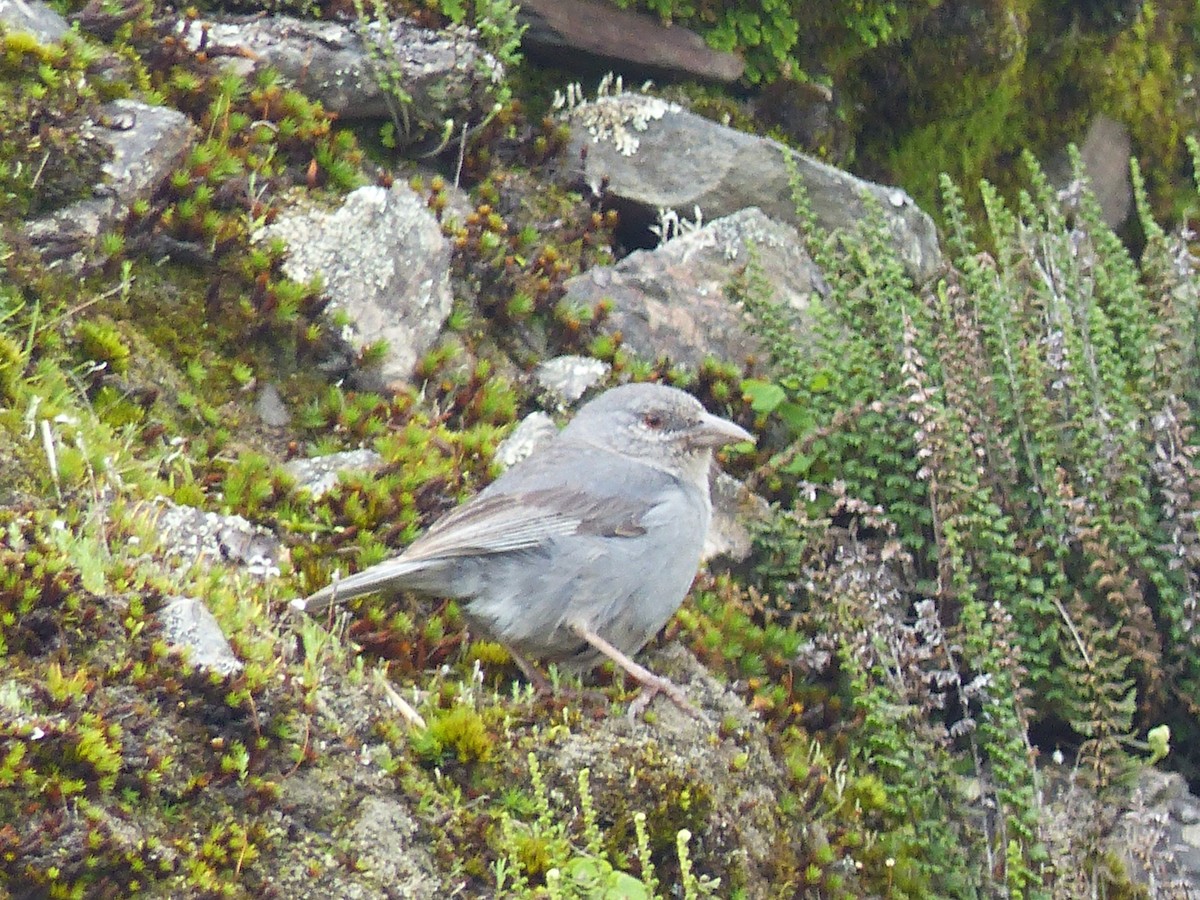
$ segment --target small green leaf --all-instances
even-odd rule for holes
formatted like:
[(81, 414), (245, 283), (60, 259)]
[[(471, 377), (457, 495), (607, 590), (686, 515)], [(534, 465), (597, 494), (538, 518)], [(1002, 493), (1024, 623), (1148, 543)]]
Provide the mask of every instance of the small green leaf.
[(813, 428), (813, 418), (806, 407), (792, 402), (783, 402), (776, 407), (775, 412), (794, 434), (804, 434)]
[(747, 379), (742, 382), (741, 388), (745, 396), (750, 400), (752, 409), (758, 414), (768, 414), (772, 412), (782, 403), (786, 400), (786, 394), (780, 386), (774, 383), (755, 379)]

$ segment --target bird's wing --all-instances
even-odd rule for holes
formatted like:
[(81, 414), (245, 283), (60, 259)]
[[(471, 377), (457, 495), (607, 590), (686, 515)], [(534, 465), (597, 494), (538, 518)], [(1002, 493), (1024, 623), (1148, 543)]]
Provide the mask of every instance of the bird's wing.
[(647, 510), (647, 498), (628, 495), (599, 495), (589, 489), (560, 485), (531, 491), (499, 492), (480, 496), (444, 517), (404, 552), (401, 559), (411, 562), (442, 558), (502, 553), (534, 548), (551, 538), (579, 534), (630, 537), (645, 533), (640, 520)]
[(669, 477), (651, 467), (634, 464), (615, 454), (558, 441), (512, 468), (468, 502), (448, 513), (398, 556), (332, 583), (304, 600), (293, 601), (293, 607), (312, 614), (333, 602), (415, 581), (420, 573), (442, 561), (536, 549), (554, 538), (581, 535), (633, 538), (644, 533), (643, 518), (654, 509)]

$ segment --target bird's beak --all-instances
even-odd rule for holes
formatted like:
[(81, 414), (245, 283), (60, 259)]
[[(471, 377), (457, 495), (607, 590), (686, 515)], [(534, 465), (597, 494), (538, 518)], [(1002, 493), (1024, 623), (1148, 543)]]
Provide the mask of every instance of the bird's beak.
[(755, 442), (755, 438), (751, 433), (733, 422), (705, 412), (699, 423), (690, 430), (687, 441), (692, 447), (714, 449), (733, 443), (745, 441)]

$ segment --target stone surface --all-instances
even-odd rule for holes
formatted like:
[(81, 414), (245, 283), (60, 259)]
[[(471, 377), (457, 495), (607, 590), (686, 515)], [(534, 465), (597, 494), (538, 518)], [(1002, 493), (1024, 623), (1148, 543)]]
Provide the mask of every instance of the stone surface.
[(372, 185), (350, 193), (336, 211), (301, 206), (280, 215), (275, 222), (255, 235), (258, 241), (282, 238), (289, 248), (283, 271), (292, 279), (306, 283), (318, 275), (331, 302), (329, 311), (341, 310), (349, 320), (340, 338), (356, 352), (384, 341), (388, 348), (379, 364), (360, 378), (366, 386), (383, 387), (410, 380), (415, 362), (433, 344), (451, 308), (450, 246), (424, 199), (398, 180), (388, 189)]
[(794, 227), (773, 220), (756, 208), (747, 208), (674, 238), (652, 250), (635, 251), (612, 267), (595, 267), (566, 282), (566, 301), (590, 306), (607, 299), (614, 305), (606, 326), (621, 333), (624, 345), (650, 361), (661, 357), (696, 368), (708, 354), (738, 363), (761, 356), (763, 348), (747, 315), (726, 296), (729, 285), (753, 259), (776, 299), (796, 313), (798, 339), (805, 340), (804, 314), (812, 294), (822, 283), (820, 272), (809, 258)]
[(197, 138), (198, 132), (183, 113), (166, 107), (152, 106), (133, 100), (117, 100), (103, 106), (104, 119), (89, 125), (99, 139), (110, 145), (113, 157), (104, 165), (105, 183), (97, 187), (95, 197), (78, 202), (27, 224), (25, 234), (47, 259), (58, 260), (72, 269), (82, 268), (98, 235), (113, 228), (125, 215), (130, 205), (139, 198), (147, 198), (179, 167)]
[(307, 900), (330, 898), (387, 898), (414, 900), (453, 896), (453, 882), (439, 870), (430, 855), (431, 837), (421, 833), (420, 819), (408, 807), (394, 780), (376, 758), (380, 726), (396, 719), (379, 688), (369, 678), (352, 688), (344, 676), (326, 677), (314, 696), (319, 734), (313, 742), (317, 765), (299, 767), (280, 782), (279, 826), (288, 838), (278, 843), (278, 854), (264, 871), (269, 895)]
[(634, 71), (671, 77), (689, 77), (722, 82), (736, 81), (746, 66), (737, 54), (712, 50), (697, 33), (676, 25), (664, 25), (658, 17), (618, 8), (599, 0), (524, 0), (520, 5), (520, 21), (528, 27), (522, 42), (523, 50), (533, 57), (567, 69)]
[(1134, 882), (1147, 888), (1150, 896), (1200, 898), (1200, 829), (1186, 824), (1200, 816), (1200, 800), (1188, 791), (1186, 783), (1179, 774), (1148, 768), (1140, 771), (1127, 808), (1120, 817), (1110, 843), (1112, 851), (1125, 862)]
[(367, 449), (358, 449), (309, 458), (293, 460), (284, 465), (285, 470), (296, 479), (298, 489), (308, 490), (314, 500), (328, 493), (338, 482), (340, 473), (351, 471), (373, 471), (383, 466), (383, 459), (377, 452)]
[[(650, 703), (654, 723), (609, 714), (537, 753), (552, 794), (567, 805), (574, 799), (580, 770), (587, 769), (594, 808), (615, 817), (673, 809), (695, 835), (703, 835), (706, 859), (718, 872), (723, 881), (715, 896), (780, 897), (775, 880), (778, 860), (794, 851), (777, 840), (778, 835), (792, 827), (778, 799), (788, 791), (788, 777), (772, 753), (762, 724), (737, 695), (716, 681), (692, 655), (679, 644), (642, 654), (647, 668), (674, 681), (708, 719), (697, 719), (660, 696)], [(683, 789), (696, 804), (691, 810), (678, 810), (677, 799), (666, 793)], [(812, 831), (796, 839), (815, 841), (821, 825), (814, 821)], [(742, 890), (736, 894), (728, 890), (734, 877)], [(845, 887), (852, 892), (855, 882), (850, 872)]]
[(191, 597), (179, 596), (171, 598), (158, 614), (158, 619), (163, 631), (164, 637), (173, 648), (184, 650), (190, 662), (198, 667), (223, 676), (231, 675), (241, 671), (243, 665), (234, 653), (219, 624), (202, 600)]
[(269, 532), (236, 515), (224, 515), (160, 500), (140, 503), (134, 508), (134, 514), (149, 521), (154, 526), (163, 554), (187, 566), (221, 561), (240, 568), (250, 575), (260, 578), (278, 578), (283, 552), (280, 542)]
[(261, 421), (269, 427), (281, 428), (290, 424), (291, 416), (283, 399), (275, 385), (268, 383), (262, 387), (255, 401), (255, 410)]
[(495, 460), (503, 469), (507, 469), (524, 459), (552, 438), (559, 431), (553, 420), (546, 412), (535, 411), (524, 418), (508, 436), (498, 444), (495, 455)]
[(0, 23), (13, 32), (19, 31), (33, 34), (40, 43), (47, 44), (58, 42), (71, 30), (66, 20), (49, 6), (39, 0), (0, 0)]
[(547, 360), (539, 364), (534, 373), (540, 387), (551, 395), (560, 405), (574, 403), (590, 388), (604, 379), (611, 368), (608, 364), (594, 358), (576, 355), (564, 355)]
[[(479, 47), (466, 30), (431, 30), (402, 19), (391, 21), (386, 31), (373, 21), (364, 27), (333, 22), (306, 21), (283, 16), (186, 21), (179, 26), (182, 38), (192, 50), (220, 56), (223, 66), (244, 77), (267, 66), (278, 70), (293, 86), (345, 120), (396, 117), (408, 119), (407, 137), (416, 140), (429, 131), (440, 133), (444, 120), (479, 121), (490, 109), (489, 91), (502, 77), (502, 67)], [(412, 100), (402, 105), (380, 85), (394, 81)]]
[(881, 208), (900, 255), (913, 279), (923, 283), (935, 274), (942, 262), (935, 224), (902, 189), (871, 183), (787, 148), (777, 142), (729, 128), (652, 97), (622, 91), (577, 106), (565, 113), (574, 133), (563, 156), (565, 170), (581, 175), (597, 193), (603, 183), (607, 196), (629, 222), (653, 223), (662, 209), (672, 209), (687, 217), (697, 206), (707, 221), (753, 206), (781, 222), (796, 222), (787, 156), (801, 177), (818, 224), (828, 230), (847, 229), (868, 215), (867, 195)]
[(1145, 891), (1144, 896), (1164, 900), (1197, 900), (1200, 896), (1200, 836), (1194, 823), (1200, 815), (1200, 799), (1190, 792), (1181, 774), (1145, 767), (1133, 774), (1128, 791), (1113, 792), (1102, 802), (1098, 802), (1087, 771), (1081, 771), (1067, 761), (1046, 761), (1038, 767), (1044, 801), (1042, 830), (1051, 856), (1065, 876), (1058, 887), (1063, 896), (1075, 896), (1092, 885), (1082, 867), (1072, 868), (1071, 854), (1100, 840), (1099, 851), (1119, 861), (1126, 877)]

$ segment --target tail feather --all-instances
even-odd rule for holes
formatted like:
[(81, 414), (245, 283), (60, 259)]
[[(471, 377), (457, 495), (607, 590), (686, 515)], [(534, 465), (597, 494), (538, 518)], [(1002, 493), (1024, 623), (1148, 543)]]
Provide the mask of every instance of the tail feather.
[(333, 604), (385, 589), (402, 589), (406, 587), (404, 576), (425, 567), (428, 562), (404, 560), (400, 558), (386, 561), (344, 578), (336, 578), (327, 586), (305, 598), (291, 601), (292, 608), (310, 615), (320, 613)]

